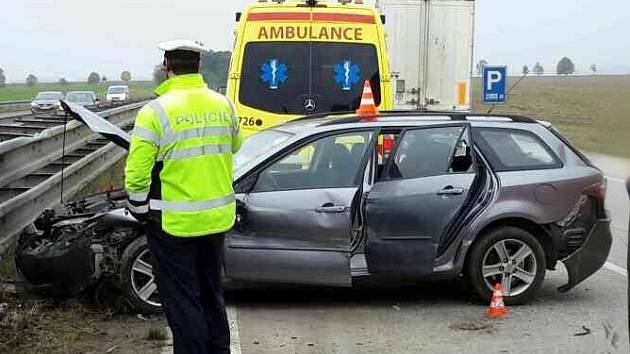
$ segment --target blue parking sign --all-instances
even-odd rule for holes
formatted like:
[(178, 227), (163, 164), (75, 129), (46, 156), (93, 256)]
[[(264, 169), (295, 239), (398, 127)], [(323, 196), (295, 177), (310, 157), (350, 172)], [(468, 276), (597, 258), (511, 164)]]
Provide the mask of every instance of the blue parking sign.
[(504, 104), (507, 100), (507, 66), (485, 66), (483, 69), (483, 77), (482, 104)]

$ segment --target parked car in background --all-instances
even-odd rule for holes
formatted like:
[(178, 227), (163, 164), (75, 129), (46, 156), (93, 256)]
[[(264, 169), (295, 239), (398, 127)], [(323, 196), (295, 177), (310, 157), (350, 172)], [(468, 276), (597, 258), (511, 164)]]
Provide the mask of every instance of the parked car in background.
[(45, 91), (43, 92), (39, 92), (35, 98), (31, 103), (31, 110), (33, 114), (50, 113), (55, 114), (60, 108), (60, 102), (64, 97), (63, 93), (58, 91)]
[(65, 100), (72, 103), (89, 109), (95, 109), (100, 107), (100, 101), (97, 96), (93, 91), (71, 91), (66, 94)]
[(113, 105), (113, 104), (121, 102), (127, 102), (130, 98), (129, 90), (128, 86), (124, 85), (117, 85), (115, 86), (109, 86), (107, 90), (106, 99), (107, 102)]
[[(606, 186), (603, 174), (549, 124), (521, 116), (499, 116), (456, 113), (385, 112), (369, 119), (346, 114), (307, 117), (262, 131), (248, 138), (234, 160), (234, 188), (237, 207), (236, 226), (226, 235), (224, 269), (225, 278), (240, 282), (267, 282), (349, 287), (359, 278), (388, 279), (465, 278), (475, 296), (487, 302), (496, 283), (501, 283), (507, 304), (523, 304), (534, 298), (548, 270), (555, 270), (561, 260), (568, 273), (568, 283), (557, 289), (565, 293), (601, 268), (607, 259), (612, 241), (609, 218), (603, 206)], [(35, 224), (39, 232), (21, 235), (15, 261), (21, 273), (34, 287), (62, 290), (82, 289), (105, 279), (116, 279), (127, 299), (140, 311), (151, 312), (161, 309), (143, 226), (124, 209), (125, 193), (121, 191), (99, 195), (45, 211)], [(71, 115), (126, 149), (129, 145), (129, 135), (95, 114), (73, 108)]]

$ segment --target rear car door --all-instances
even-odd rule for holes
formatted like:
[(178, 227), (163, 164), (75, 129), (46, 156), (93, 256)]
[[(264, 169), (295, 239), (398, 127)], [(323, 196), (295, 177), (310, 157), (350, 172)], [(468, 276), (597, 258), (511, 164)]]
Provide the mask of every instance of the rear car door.
[(343, 286), (351, 286), (349, 251), (353, 230), (352, 225), (359, 193), (359, 181), (363, 175), (364, 155), (374, 133), (370, 130), (354, 132), (336, 133), (307, 140), (267, 163), (244, 180), (255, 179), (251, 188), (244, 193), (237, 193), (238, 203), (238, 218), (236, 226), (227, 238), (225, 267), (227, 278), (238, 280)]
[(403, 131), (395, 149), (386, 163), (383, 173), (376, 181), (367, 195), (366, 204), (366, 227), (367, 241), (364, 249), (369, 273), (385, 273), (417, 276), (431, 274), (438, 248), (451, 224), (465, 205), (476, 176), (470, 128), (466, 122), (457, 124), (411, 128)]

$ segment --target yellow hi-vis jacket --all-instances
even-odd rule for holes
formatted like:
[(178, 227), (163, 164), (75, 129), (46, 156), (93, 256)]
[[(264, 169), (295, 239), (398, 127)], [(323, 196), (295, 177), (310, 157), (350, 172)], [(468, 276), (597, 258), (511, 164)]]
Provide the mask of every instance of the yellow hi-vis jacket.
[(199, 236), (224, 232), (233, 226), (235, 219), (235, 201), (233, 189), (233, 154), (238, 151), (242, 143), (238, 121), (232, 104), (227, 98), (210, 90), (199, 73), (175, 76), (161, 84), (155, 91), (160, 96), (143, 107), (137, 115), (125, 168), (125, 187), (129, 196), (128, 207), (135, 215), (143, 216), (150, 212), (152, 221), (155, 215), (161, 223), (162, 230), (171, 235), (183, 237)]

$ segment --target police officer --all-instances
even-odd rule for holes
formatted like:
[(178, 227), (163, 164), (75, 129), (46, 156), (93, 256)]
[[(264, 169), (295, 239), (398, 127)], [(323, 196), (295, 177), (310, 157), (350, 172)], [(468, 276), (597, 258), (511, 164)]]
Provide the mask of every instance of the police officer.
[(158, 47), (164, 51), (164, 64), (169, 78), (154, 90), (159, 97), (151, 101), (140, 110), (136, 119), (125, 169), (125, 186), (128, 193), (128, 210), (145, 225), (158, 289), (172, 333), (175, 353), (229, 353), (229, 330), (221, 285), (224, 233), (233, 226), (235, 219), (235, 201), (233, 189), (232, 159), (243, 143), (233, 105), (223, 96), (210, 90), (199, 73), (200, 55), (208, 50), (201, 43), (188, 40), (178, 40), (161, 43)]

